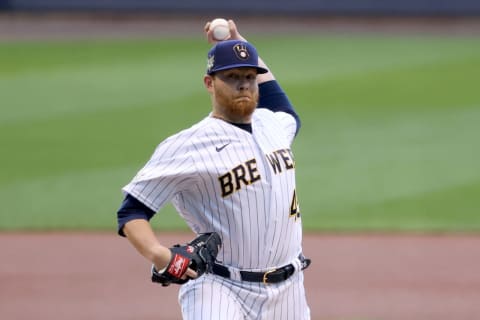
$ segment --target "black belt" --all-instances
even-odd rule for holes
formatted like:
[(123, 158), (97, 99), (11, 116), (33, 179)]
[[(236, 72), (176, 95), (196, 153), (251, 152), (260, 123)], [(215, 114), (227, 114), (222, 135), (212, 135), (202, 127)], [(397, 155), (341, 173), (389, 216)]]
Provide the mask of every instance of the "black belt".
[[(284, 281), (288, 279), (295, 272), (295, 268), (293, 264), (289, 264), (284, 266), (277, 269), (273, 269), (265, 272), (258, 272), (240, 271), (241, 280), (251, 282), (261, 282), (265, 284), (272, 283), (276, 283)], [(213, 273), (226, 278), (231, 278), (230, 272), (228, 268), (220, 264), (215, 263), (212, 269)], [(299, 257), (302, 266), (302, 270), (306, 269), (310, 264), (310, 259), (307, 259), (302, 256)]]

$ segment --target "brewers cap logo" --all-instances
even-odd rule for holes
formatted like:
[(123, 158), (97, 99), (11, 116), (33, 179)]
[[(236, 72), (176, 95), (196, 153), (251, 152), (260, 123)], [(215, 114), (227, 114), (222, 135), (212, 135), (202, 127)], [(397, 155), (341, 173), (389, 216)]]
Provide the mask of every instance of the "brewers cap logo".
[(249, 53), (247, 50), (247, 49), (246, 45), (242, 44), (238, 44), (234, 46), (233, 49), (237, 57), (241, 60), (245, 60), (249, 58)]
[(216, 57), (212, 56), (208, 58), (207, 63), (207, 70), (208, 72), (212, 69), (214, 65), (215, 58)]

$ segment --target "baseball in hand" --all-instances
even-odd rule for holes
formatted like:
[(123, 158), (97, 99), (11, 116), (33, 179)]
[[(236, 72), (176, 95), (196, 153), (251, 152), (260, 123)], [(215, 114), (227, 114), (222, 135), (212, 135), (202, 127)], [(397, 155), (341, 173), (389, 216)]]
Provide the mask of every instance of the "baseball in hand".
[(213, 34), (213, 38), (218, 41), (227, 40), (230, 36), (230, 31), (228, 21), (222, 18), (217, 18), (213, 20), (212, 20), (210, 24), (209, 29), (212, 30)]

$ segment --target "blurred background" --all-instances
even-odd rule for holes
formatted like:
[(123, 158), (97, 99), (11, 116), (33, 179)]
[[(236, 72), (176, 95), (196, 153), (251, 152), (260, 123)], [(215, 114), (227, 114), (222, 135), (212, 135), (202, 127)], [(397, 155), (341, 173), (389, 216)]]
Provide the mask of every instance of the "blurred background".
[(298, 0), (294, 3), (286, 0), (269, 0), (261, 1), (247, 0), (236, 3), (229, 3), (219, 0), (207, 0), (201, 3), (193, 0), (178, 1), (142, 0), (135, 1), (131, 0), (119, 0), (115, 1), (101, 0), (2, 0), (1, 5), (4, 10), (17, 11), (33, 10), (38, 11), (84, 11), (88, 12), (99, 11), (117, 12), (121, 13), (130, 12), (147, 12), (181, 14), (226, 14), (246, 14), (259, 16), (285, 14), (292, 16), (300, 14), (317, 15), (412, 15), (420, 16), (443, 15), (451, 16), (455, 15), (470, 16), (477, 15), (480, 11), (479, 1), (467, 0), (450, 1), (446, 0), (432, 1), (422, 0), (418, 1), (410, 0), (401, 1), (389, 0), (354, 1), (356, 0), (326, 1)]
[[(0, 0), (0, 256), (0, 308), (5, 319), (32, 319), (29, 310), (35, 310), (37, 319), (157, 319), (161, 309), (163, 319), (178, 319), (179, 312), (175, 294), (152, 285), (147, 278), (149, 264), (116, 235), (116, 211), (123, 198), (121, 190), (150, 157), (157, 144), (170, 135), (199, 121), (210, 113), (210, 101), (202, 82), (209, 47), (202, 30), (206, 22), (216, 17), (233, 18), (243, 35), (255, 44), (301, 116), (302, 127), (292, 148), (296, 156), (297, 188), (305, 234), (304, 250), (315, 261), (306, 273), (306, 286), (313, 319), (467, 320), (480, 318), (479, 297), (480, 162), (480, 1), (380, 0), (376, 1), (248, 0), (237, 2), (214, 0), (195, 1), (101, 0)], [(151, 220), (165, 243), (190, 238), (185, 224), (169, 205)]]
[[(0, 141), (2, 148), (0, 179), (0, 230), (115, 230), (115, 212), (122, 199), (120, 191), (150, 156), (157, 144), (169, 135), (194, 123), (209, 113), (210, 103), (201, 81), (208, 47), (203, 34), (204, 23), (216, 17), (234, 18), (243, 34), (257, 46), (303, 118), (303, 128), (294, 146), (298, 164), (299, 195), (306, 229), (314, 231), (410, 231), (475, 232), (480, 229), (480, 153), (479, 146), (480, 96), (477, 91), (480, 75), (480, 2), (471, 0), (443, 1), (353, 1), (259, 1), (249, 0), (231, 3), (219, 0), (199, 1), (0, 0)], [(157, 228), (184, 229), (186, 225), (167, 207)]]

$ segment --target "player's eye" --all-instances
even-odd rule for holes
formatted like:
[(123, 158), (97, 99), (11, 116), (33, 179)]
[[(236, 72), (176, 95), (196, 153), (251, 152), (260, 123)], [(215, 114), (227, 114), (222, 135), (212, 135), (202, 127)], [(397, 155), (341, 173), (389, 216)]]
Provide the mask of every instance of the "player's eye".
[(233, 80), (238, 78), (238, 76), (234, 73), (231, 72), (227, 73), (224, 75), (225, 79)]

